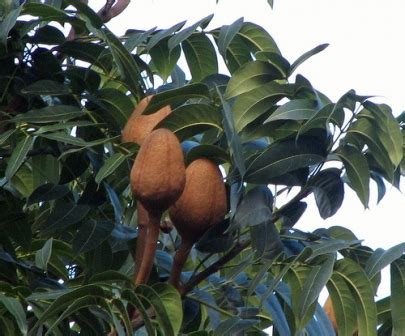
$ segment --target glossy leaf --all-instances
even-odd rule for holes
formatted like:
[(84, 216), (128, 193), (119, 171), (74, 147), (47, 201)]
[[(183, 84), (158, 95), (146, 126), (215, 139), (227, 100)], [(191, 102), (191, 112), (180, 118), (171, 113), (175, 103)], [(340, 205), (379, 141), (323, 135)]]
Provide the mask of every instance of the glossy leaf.
[(312, 141), (299, 141), (298, 143), (289, 140), (271, 145), (252, 160), (247, 166), (246, 181), (253, 183), (265, 183), (274, 177), (282, 175), (296, 169), (310, 165), (314, 165), (323, 162), (324, 158), (324, 151)]
[(405, 329), (405, 318), (403, 313), (405, 308), (405, 299), (404, 301), (405, 293), (405, 263), (403, 258), (393, 262), (390, 267), (391, 285), (391, 310), (393, 329), (394, 334), (402, 334)]
[(229, 44), (226, 53), (224, 60), (229, 71), (229, 72), (233, 74), (235, 72), (245, 64), (253, 60), (250, 52), (246, 44), (243, 40), (239, 35), (235, 35)]
[(149, 50), (151, 49), (163, 39), (168, 37), (170, 36), (181, 29), (184, 25), (186, 21), (182, 21), (182, 22), (177, 23), (171, 27), (170, 27), (166, 29), (159, 30), (155, 32), (148, 42), (146, 46)]
[(334, 215), (338, 210), (341, 206), (344, 198), (344, 186), (342, 181), (340, 177), (340, 170), (334, 168), (330, 168), (321, 171), (308, 181), (309, 188), (313, 191), (316, 203), (321, 217), (325, 219)]
[(214, 16), (211, 14), (204, 18), (200, 20), (199, 20), (190, 26), (178, 32), (168, 40), (168, 45), (169, 51), (172, 51), (175, 47), (179, 45), (185, 40), (190, 37), (193, 33), (195, 33), (198, 27), (204, 27), (208, 25)]
[(164, 91), (153, 96), (143, 114), (147, 115), (152, 113), (167, 105), (174, 106), (178, 104), (182, 104), (188, 100), (193, 98), (202, 99), (209, 98), (210, 96), (208, 88), (205, 84), (198, 83), (194, 83), (175, 89)]
[(165, 82), (173, 71), (179, 59), (181, 52), (180, 46), (177, 46), (170, 50), (168, 46), (168, 42), (165, 38), (165, 40), (161, 41), (157, 44), (150, 50), (150, 54), (153, 64), (153, 66), (157, 69), (158, 73)]
[(320, 52), (321, 52), (329, 46), (329, 44), (322, 44), (318, 46), (305, 53), (299, 57), (296, 61), (292, 63), (289, 73), (291, 74), (295, 72), (298, 67), (307, 60), (314, 55), (315, 55)]
[(239, 29), (238, 35), (243, 38), (246, 43), (250, 46), (253, 52), (262, 51), (269, 51), (273, 52), (280, 53), (280, 52), (275, 42), (268, 32), (266, 32), (263, 28), (256, 24), (249, 22), (245, 22), (240, 30)]
[(312, 101), (304, 99), (298, 99), (296, 100), (292, 100), (286, 103), (275, 110), (265, 122), (270, 122), (278, 120), (307, 120), (314, 116), (316, 112), (315, 104)]
[(218, 50), (221, 55), (225, 57), (229, 46), (231, 42), (237, 34), (241, 28), (243, 24), (243, 18), (239, 18), (238, 20), (229, 25), (223, 25), (220, 29), (218, 37), (217, 46), (218, 44)]
[(74, 251), (78, 254), (87, 252), (92, 250), (98, 247), (102, 242), (108, 238), (114, 226), (113, 222), (106, 220), (100, 220), (98, 221), (92, 220), (84, 222), (73, 240), (72, 245)]
[(208, 37), (203, 33), (195, 33), (188, 38), (182, 42), (182, 46), (183, 50), (188, 66), (190, 70), (193, 82), (200, 82), (209, 75), (214, 74), (218, 72), (218, 64), (217, 59), (216, 52), (212, 43)]
[(1, 296), (0, 294), (0, 302), (4, 307), (13, 317), (18, 326), (19, 330), (20, 331), (22, 335), (27, 335), (28, 329), (28, 325), (26, 315), (23, 307), (21, 303), (16, 299), (2, 294)]
[(222, 131), (222, 119), (219, 111), (210, 105), (202, 104), (189, 104), (181, 106), (176, 109), (155, 127), (160, 129), (161, 127), (169, 129), (178, 135), (181, 139), (185, 139), (202, 132), (211, 127), (215, 127)]
[(282, 75), (276, 67), (271, 64), (267, 62), (259, 61), (253, 61), (243, 65), (240, 69), (235, 72), (231, 78), (227, 87), (225, 95), (225, 98), (228, 99), (235, 97), (243, 93), (248, 92), (254, 89), (259, 87), (264, 84), (268, 83), (276, 79), (281, 79)]
[(327, 283), (332, 275), (334, 263), (336, 257), (333, 255), (327, 255), (326, 260), (320, 265), (313, 266), (306, 279), (303, 285), (303, 289), (301, 294), (299, 298), (298, 309), (298, 315), (299, 319), (303, 319), (306, 315), (309, 307), (318, 299), (320, 293)]
[(254, 120), (271, 110), (277, 102), (289, 94), (290, 91), (288, 86), (281, 85), (275, 82), (270, 82), (248, 92), (242, 94), (237, 97), (233, 106), (232, 107), (232, 111), (234, 115), (236, 129), (240, 131)]
[(113, 173), (114, 173), (117, 168), (130, 156), (129, 154), (115, 153), (106, 160), (105, 160), (103, 165), (99, 170), (95, 178), (96, 183), (100, 184), (99, 183)]
[(35, 109), (23, 114), (19, 114), (13, 118), (13, 121), (17, 122), (36, 123), (41, 124), (55, 122), (61, 122), (66, 121), (77, 118), (84, 115), (84, 113), (80, 107), (73, 106), (67, 105), (58, 105), (54, 106), (48, 106), (41, 109)]
[(338, 148), (337, 154), (343, 163), (350, 182), (350, 185), (354, 190), (362, 203), (366, 207), (368, 206), (369, 198), (369, 178), (370, 174), (367, 162), (362, 153), (352, 146), (346, 146)]
[(347, 258), (337, 261), (335, 268), (335, 272), (341, 276), (348, 284), (351, 290), (355, 303), (357, 314), (357, 320), (360, 335), (376, 335), (377, 323), (377, 314), (376, 305), (374, 301), (374, 291), (371, 282), (362, 268), (355, 262)]
[(5, 173), (5, 177), (10, 180), (16, 173), (23, 163), (26, 158), (27, 154), (33, 145), (36, 138), (27, 134), (24, 138), (19, 141), (7, 163), (7, 167)]
[(26, 87), (22, 90), (20, 91), (24, 94), (39, 95), (47, 95), (52, 96), (67, 95), (71, 93), (70, 88), (67, 86), (58, 82), (49, 80), (40, 80)]
[(52, 251), (53, 240), (54, 239), (50, 238), (45, 243), (41, 249), (36, 252), (35, 257), (35, 265), (46, 272), (49, 261), (51, 257)]
[(384, 268), (402, 256), (405, 252), (405, 243), (401, 243), (386, 250), (380, 248), (376, 249), (367, 261), (365, 267), (365, 271), (370, 279), (373, 277)]
[(221, 323), (215, 330), (213, 336), (231, 335), (248, 329), (258, 323), (258, 320), (248, 319), (240, 319), (239, 317), (235, 316), (227, 319), (222, 322)]
[(55, 185), (52, 183), (47, 183), (40, 186), (36, 189), (34, 191), (29, 197), (28, 201), (27, 199), (27, 204), (30, 205), (35, 203), (44, 202), (61, 198), (68, 194), (69, 192), (69, 188), (65, 185)]
[(16, 23), (17, 20), (21, 12), (22, 6), (19, 6), (19, 7), (11, 9), (2, 19), (0, 22), (0, 43), (4, 45), (6, 44), (9, 33)]

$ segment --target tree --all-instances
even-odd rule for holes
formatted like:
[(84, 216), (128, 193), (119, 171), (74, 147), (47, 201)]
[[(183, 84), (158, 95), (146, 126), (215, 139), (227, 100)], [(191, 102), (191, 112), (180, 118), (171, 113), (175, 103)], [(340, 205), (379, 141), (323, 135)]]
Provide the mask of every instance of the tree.
[[(339, 227), (303, 232), (293, 227), (307, 208), (305, 198), (313, 193), (321, 218), (333, 216), (342, 204), (345, 188), (352, 188), (364, 205), (368, 207), (370, 183), (377, 183), (379, 200), (384, 196), (386, 183), (398, 187), (405, 168), (403, 153), (404, 115), (395, 118), (387, 105), (372, 103), (372, 97), (360, 96), (352, 89), (335, 102), (313, 87), (308, 79), (298, 73), (299, 65), (327, 46), (321, 44), (291, 63), (285, 59), (268, 32), (256, 24), (239, 20), (230, 25), (208, 30), (211, 15), (185, 28), (184, 21), (166, 29), (139, 30), (131, 29), (121, 38), (112, 34), (93, 10), (77, 0), (30, 2), (5, 10), (0, 26), (0, 228), (0, 324), (6, 335), (34, 334), (77, 335), (129, 334), (190, 335), (262, 335), (269, 326), (278, 335), (333, 335), (332, 325), (318, 302), (319, 293), (326, 287), (332, 300), (340, 335), (404, 334), (405, 286), (405, 243), (386, 250), (368, 248), (347, 228)], [(137, 244), (136, 205), (129, 188), (129, 173), (140, 146), (120, 141), (121, 130), (142, 97), (154, 94), (145, 112), (149, 114), (169, 104), (173, 110), (156, 128), (168, 128), (180, 139), (187, 164), (203, 156), (221, 165), (228, 189), (229, 212), (222, 222), (208, 230), (195, 245), (182, 275), (185, 284), (182, 295), (167, 282), (179, 238), (175, 230), (161, 234), (152, 274), (147, 284), (133, 285), (134, 260), (131, 254)], [(375, 302), (375, 294), (380, 282), (382, 269), (389, 266), (391, 274), (391, 296)], [(65, 23), (74, 26), (75, 37), (66, 38), (62, 27)], [(218, 58), (223, 58), (229, 74), (219, 73)], [(186, 67), (179, 67), (181, 56), (186, 60)], [(279, 201), (284, 194), (292, 195), (286, 201)]]

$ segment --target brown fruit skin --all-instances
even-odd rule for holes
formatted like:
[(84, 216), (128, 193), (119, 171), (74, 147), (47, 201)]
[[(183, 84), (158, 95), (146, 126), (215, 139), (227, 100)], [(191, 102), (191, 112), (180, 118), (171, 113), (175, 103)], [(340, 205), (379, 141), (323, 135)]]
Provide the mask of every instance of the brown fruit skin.
[(142, 144), (134, 162), (130, 175), (130, 181), (132, 192), (135, 198), (140, 201), (149, 212), (160, 212), (165, 210), (176, 201), (181, 194), (185, 185), (185, 169), (183, 153), (180, 143), (176, 136), (170, 131), (166, 129), (158, 129), (153, 131), (146, 138)]
[(223, 218), (227, 212), (227, 203), (226, 190), (221, 173), (217, 165), (208, 159), (204, 158), (199, 158), (192, 162), (186, 169), (186, 183), (182, 194), (178, 200), (169, 208), (169, 214), (174, 225), (184, 241), (195, 243), (201, 237), (208, 228), (219, 223)]
[(145, 139), (152, 131), (160, 121), (161, 121), (171, 113), (171, 107), (168, 105), (151, 114), (147, 115), (142, 114), (148, 105), (153, 96), (153, 94), (142, 99), (138, 104), (129, 118), (123, 129), (121, 139), (123, 143), (129, 142), (133, 142), (141, 145)]
[(334, 330), (337, 335), (338, 331), (337, 323), (333, 307), (331, 297), (328, 297), (323, 307), (324, 310), (326, 315), (327, 315), (332, 324)]

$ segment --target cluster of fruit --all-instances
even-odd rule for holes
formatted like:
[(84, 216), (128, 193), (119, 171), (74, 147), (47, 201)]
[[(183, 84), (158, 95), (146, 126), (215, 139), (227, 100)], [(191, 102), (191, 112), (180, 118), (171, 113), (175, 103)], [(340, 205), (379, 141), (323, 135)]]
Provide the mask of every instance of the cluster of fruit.
[(129, 177), (133, 195), (137, 201), (138, 223), (138, 236), (135, 257), (135, 283), (140, 284), (148, 280), (152, 267), (158, 239), (162, 214), (168, 210), (171, 221), (181, 237), (181, 243), (175, 254), (171, 275), (169, 282), (181, 291), (180, 278), (181, 272), (193, 244), (212, 226), (221, 222), (227, 212), (227, 204), (226, 189), (220, 169), (214, 162), (206, 158), (199, 158), (195, 160), (186, 167), (181, 145), (175, 134), (169, 130), (164, 128), (155, 129), (159, 122), (171, 113), (171, 106), (166, 106), (151, 114), (143, 114), (153, 96), (149, 96), (141, 100), (128, 120), (123, 130), (122, 137), (122, 142), (135, 142), (141, 146), (135, 160)]

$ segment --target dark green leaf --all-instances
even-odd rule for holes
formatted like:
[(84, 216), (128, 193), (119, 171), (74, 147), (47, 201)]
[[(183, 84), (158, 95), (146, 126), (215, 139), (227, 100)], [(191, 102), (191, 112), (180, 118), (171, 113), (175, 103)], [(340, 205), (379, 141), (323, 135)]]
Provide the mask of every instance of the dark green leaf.
[(370, 335), (376, 335), (377, 325), (377, 314), (376, 305), (374, 301), (374, 292), (372, 284), (364, 271), (357, 263), (347, 258), (337, 261), (335, 268), (335, 273), (342, 277), (348, 284), (355, 302), (355, 306), (357, 313), (357, 318), (359, 334)]
[(187, 21), (183, 21), (178, 23), (167, 29), (156, 31), (152, 37), (150, 39), (146, 46), (149, 50), (153, 48), (159, 41), (172, 35), (183, 27), (186, 22)]
[(52, 183), (47, 183), (42, 185), (41, 185), (37, 188), (34, 191), (29, 197), (27, 201), (27, 205), (30, 205), (35, 203), (44, 202), (61, 198), (68, 194), (70, 191), (67, 185), (56, 185)]
[(207, 253), (218, 253), (225, 252), (232, 247), (233, 243), (233, 239), (231, 234), (225, 233), (229, 226), (229, 220), (225, 220), (220, 223), (209, 228), (202, 236), (198, 241), (195, 246), (200, 252)]
[(0, 294), (0, 304), (2, 304), (7, 311), (12, 315), (15, 320), (22, 335), (27, 335), (28, 329), (28, 327), (26, 315), (24, 309), (22, 305), (17, 299)]
[(236, 210), (236, 212), (232, 220), (232, 225), (231, 223), (230, 230), (238, 228), (242, 228), (248, 226), (253, 226), (267, 223), (272, 220), (273, 196), (269, 188), (262, 186), (258, 186), (248, 191), (242, 199)]
[(11, 135), (17, 131), (16, 129), (12, 129), (5, 131), (1, 134), (0, 135), (0, 145), (2, 145), (9, 139)]
[(340, 147), (336, 153), (342, 161), (346, 170), (350, 183), (350, 185), (354, 190), (365, 207), (369, 206), (368, 205), (369, 199), (369, 181), (370, 175), (368, 165), (366, 160), (362, 153), (353, 146), (343, 146), (345, 147)]
[(316, 112), (316, 107), (313, 101), (306, 99), (296, 99), (298, 100), (293, 100), (286, 103), (275, 110), (265, 122), (270, 122), (278, 120), (307, 120), (314, 116)]
[(15, 175), (18, 170), (25, 160), (28, 152), (34, 144), (35, 138), (27, 134), (24, 138), (17, 143), (17, 145), (13, 151), (11, 156), (8, 161), (7, 167), (5, 173), (5, 177), (9, 180)]
[(335, 168), (330, 168), (321, 171), (310, 179), (308, 183), (309, 188), (313, 191), (317, 206), (321, 217), (324, 219), (328, 218), (334, 215), (341, 206), (344, 198), (344, 186), (342, 181), (340, 177), (340, 170)]
[(36, 252), (35, 257), (35, 264), (38, 268), (43, 269), (46, 273), (49, 261), (51, 257), (52, 251), (53, 240), (54, 239), (50, 238), (45, 243), (41, 249)]
[(41, 124), (46, 123), (67, 121), (84, 115), (84, 113), (80, 107), (73, 106), (69, 105), (57, 105), (53, 106), (48, 106), (41, 109), (35, 109), (23, 114), (19, 114), (12, 119), (13, 121), (18, 122), (37, 123)]
[(0, 43), (6, 46), (7, 38), (9, 34), (9, 33), (16, 23), (17, 20), (21, 12), (21, 10), (23, 6), (20, 6), (16, 8), (9, 11), (5, 16), (1, 18), (0, 25)]
[(188, 38), (182, 42), (182, 46), (183, 50), (192, 78), (192, 82), (199, 82), (208, 76), (212, 74), (216, 74), (218, 71), (218, 63), (215, 49), (210, 40), (204, 33), (195, 33)]
[(317, 301), (320, 293), (327, 283), (332, 275), (334, 263), (336, 257), (333, 255), (328, 255), (325, 260), (321, 265), (313, 266), (304, 283), (302, 292), (298, 300), (298, 310), (299, 314), (298, 316), (300, 320), (306, 316), (308, 309), (313, 303)]
[(405, 304), (405, 263), (403, 258), (393, 262), (390, 267), (391, 283), (391, 310), (393, 329), (393, 334), (401, 335), (405, 329), (405, 318), (404, 314)]
[(305, 53), (298, 58), (291, 66), (289, 73), (290, 75), (295, 72), (295, 71), (298, 67), (300, 65), (306, 61), (306, 60), (327, 48), (330, 45), (328, 44), (322, 44), (318, 46)]
[(210, 96), (208, 88), (205, 84), (198, 83), (194, 83), (175, 89), (165, 91), (157, 94), (153, 96), (143, 114), (150, 114), (154, 112), (167, 105), (173, 106), (179, 104), (183, 103), (189, 99), (195, 98), (200, 99), (209, 98)]
[(106, 160), (105, 160), (103, 165), (99, 170), (95, 178), (95, 182), (99, 184), (100, 182), (111, 174), (114, 173), (117, 168), (130, 156), (129, 154), (125, 155), (121, 153), (115, 153)]
[(302, 137), (298, 142), (291, 140), (272, 144), (249, 162), (246, 173), (246, 181), (253, 183), (266, 183), (272, 178), (282, 175), (299, 168), (318, 164), (324, 161), (325, 157), (325, 152), (320, 145), (311, 139), (304, 140)]
[(81, 147), (85, 147), (87, 144), (84, 140), (78, 137), (70, 135), (64, 132), (53, 132), (55, 133), (38, 134), (40, 137), (68, 144)]
[(43, 233), (48, 232), (61, 231), (76, 223), (80, 221), (86, 216), (90, 209), (88, 205), (76, 205), (76, 204), (60, 202), (55, 207), (49, 216), (43, 229)]
[(401, 243), (386, 250), (380, 248), (376, 249), (372, 255), (368, 259), (365, 266), (365, 271), (370, 279), (372, 278), (379, 272), (384, 268), (402, 256), (405, 252), (405, 243)]
[(222, 117), (219, 111), (209, 104), (196, 104), (189, 104), (183, 105), (177, 108), (161, 122), (155, 127), (159, 128), (161, 127), (169, 129), (178, 135), (180, 139), (185, 139), (202, 132), (211, 126), (222, 130)]
[(230, 317), (225, 320), (222, 322), (220, 324), (215, 330), (213, 336), (233, 335), (234, 334), (245, 331), (246, 330), (258, 323), (258, 320), (248, 319), (242, 319), (236, 316), (232, 317)]
[(261, 61), (265, 61), (269, 62), (275, 66), (279, 71), (279, 72), (283, 74), (283, 77), (287, 78), (290, 67), (290, 63), (281, 55), (279, 53), (268, 51), (260, 51), (254, 54), (257, 60)]
[(218, 146), (212, 145), (208, 145), (202, 144), (204, 145), (197, 145), (190, 149), (187, 154), (186, 159), (186, 163), (190, 163), (196, 159), (203, 157), (205, 157), (212, 160), (218, 164), (222, 164), (229, 161), (228, 153), (225, 150)]
[(111, 232), (114, 228), (114, 224), (110, 221), (106, 220), (100, 220), (98, 221), (94, 220), (84, 222), (75, 237), (72, 243), (73, 250), (75, 251), (77, 255), (93, 250), (98, 247), (101, 243), (109, 237)]
[(248, 92), (262, 85), (272, 81), (276, 79), (280, 79), (283, 77), (279, 70), (271, 64), (267, 62), (259, 61), (253, 61), (243, 65), (240, 69), (235, 72), (231, 78), (227, 87), (225, 95), (226, 99), (229, 99), (237, 96), (243, 93)]
[(32, 84), (27, 86), (23, 89), (21, 91), (23, 94), (40, 95), (58, 96), (63, 95), (67, 95), (71, 93), (69, 86), (60, 83), (55, 81), (49, 80), (40, 80)]
[(232, 109), (235, 121), (236, 128), (239, 132), (250, 123), (264, 114), (269, 112), (279, 100), (288, 95), (290, 91), (288, 86), (279, 84), (275, 82), (271, 82), (262, 85), (248, 92), (239, 95), (236, 99)]
[(171, 51), (194, 33), (198, 27), (203, 26), (201, 27), (208, 25), (213, 17), (213, 14), (211, 14), (206, 17), (200, 20), (188, 27), (177, 33), (169, 39), (168, 44), (169, 50)]
[(240, 18), (230, 25), (224, 25), (220, 28), (217, 45), (218, 45), (218, 50), (220, 54), (224, 57), (226, 57), (226, 55), (229, 45), (241, 28), (243, 24), (243, 18)]
[(167, 39), (164, 39), (157, 44), (150, 50), (150, 54), (152, 62), (158, 73), (161, 77), (163, 81), (166, 81), (173, 71), (178, 61), (181, 54), (181, 49), (179, 45), (172, 49), (169, 49)]
[(249, 62), (253, 59), (251, 54), (245, 42), (240, 36), (236, 35), (230, 43), (226, 52), (226, 57), (224, 57), (226, 65), (231, 74), (232, 74), (240, 68), (245, 64)]
[(250, 46), (252, 52), (263, 51), (269, 51), (273, 52), (280, 53), (280, 52), (274, 40), (265, 29), (256, 24), (249, 22), (245, 22), (240, 30), (239, 29), (238, 35), (244, 39), (246, 43)]

